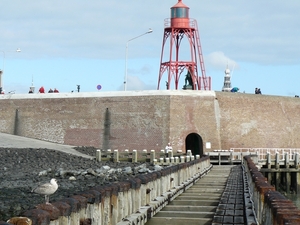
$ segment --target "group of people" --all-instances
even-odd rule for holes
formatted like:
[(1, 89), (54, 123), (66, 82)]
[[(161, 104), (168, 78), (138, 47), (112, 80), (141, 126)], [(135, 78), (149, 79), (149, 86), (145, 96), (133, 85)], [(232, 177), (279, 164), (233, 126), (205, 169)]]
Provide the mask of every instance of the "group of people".
[(59, 93), (59, 92), (55, 87), (54, 90), (50, 88), (48, 92), (49, 93)]
[(255, 88), (255, 94), (262, 94), (260, 88)]
[[(54, 91), (51, 87), (48, 92), (49, 93), (59, 93), (59, 91), (55, 88), (54, 87)], [(45, 90), (43, 86), (42, 85), (39, 89), (38, 93), (45, 93)], [(32, 88), (31, 90), (30, 88), (29, 93), (33, 93)]]

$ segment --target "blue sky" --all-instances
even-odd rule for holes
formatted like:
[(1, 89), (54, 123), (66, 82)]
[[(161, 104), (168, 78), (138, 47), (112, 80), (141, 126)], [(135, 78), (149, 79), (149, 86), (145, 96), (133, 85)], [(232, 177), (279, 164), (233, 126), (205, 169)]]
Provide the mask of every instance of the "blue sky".
[[(127, 41), (146, 32), (152, 27), (153, 32), (128, 42), (128, 71), (127, 90), (156, 90), (164, 30), (164, 19), (170, 18), (170, 9), (178, 0), (150, 1), (118, 0), (102, 1), (64, 0), (66, 1), (50, 0), (37, 1), (29, 0), (2, 0), (0, 4), (1, 21), (0, 52), (0, 69), (4, 63), (3, 86), (5, 92), (27, 93), (32, 82), (37, 89), (41, 86), (45, 86), (46, 92), (50, 88), (56, 88), (61, 92), (71, 92), (79, 84), (82, 92), (93, 92), (98, 91), (96, 87), (100, 84), (103, 88), (99, 91), (123, 91), (123, 85), (125, 73), (125, 51)], [(299, 95), (300, 71), (300, 1), (290, 0), (241, 1), (237, 0), (222, 1), (218, 0), (203, 1), (189, 0), (183, 0), (183, 3), (190, 7), (190, 18), (197, 19), (206, 73), (212, 80), (212, 90), (220, 91), (223, 85), (224, 73), (227, 63), (232, 74), (232, 86), (238, 86), (242, 92), (253, 93), (256, 86), (261, 88), (263, 94), (287, 96)], [(160, 85), (161, 89), (165, 89), (165, 78)], [(15, 52), (16, 48), (21, 48), (21, 52)]]

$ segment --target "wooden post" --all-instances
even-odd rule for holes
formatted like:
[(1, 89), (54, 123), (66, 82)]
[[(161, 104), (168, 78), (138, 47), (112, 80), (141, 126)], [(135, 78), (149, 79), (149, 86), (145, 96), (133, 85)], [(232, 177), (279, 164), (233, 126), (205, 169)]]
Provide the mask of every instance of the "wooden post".
[(111, 149), (107, 149), (106, 153), (106, 157), (109, 158), (110, 162), (111, 160)]
[(96, 159), (99, 163), (101, 160), (101, 150), (98, 149), (96, 152)]
[(160, 153), (159, 158), (163, 157), (164, 159), (166, 156), (165, 150), (161, 150)]
[(271, 156), (270, 152), (267, 152), (267, 168), (270, 169), (271, 169)]
[(147, 150), (145, 149), (143, 150), (142, 151), (142, 157), (145, 159), (143, 159), (146, 163), (147, 157)]
[(275, 174), (275, 187), (277, 191), (280, 185), (280, 174), (281, 173), (277, 172)]
[(133, 162), (137, 162), (138, 160), (137, 154), (137, 150), (133, 150), (132, 154), (132, 158)]
[(150, 163), (154, 163), (155, 155), (155, 150), (151, 150), (150, 155)]
[(280, 159), (279, 158), (279, 154), (280, 153), (276, 152), (275, 157), (275, 168), (278, 169), (279, 169), (280, 165), (279, 164)]
[(184, 156), (181, 156), (180, 159), (180, 163), (184, 163), (185, 161), (185, 160)]
[(174, 157), (171, 157), (170, 160), (171, 163), (174, 163)]
[(179, 162), (179, 157), (175, 157), (174, 160), (174, 161), (177, 165)]
[(267, 178), (270, 185), (271, 184), (272, 178), (272, 172), (268, 172), (267, 174)]
[(114, 149), (113, 156), (113, 162), (119, 162), (119, 153), (117, 149), (115, 151)]
[(297, 170), (299, 167), (299, 153), (294, 153), (294, 165)]
[(287, 152), (286, 152), (284, 156), (284, 157), (285, 162), (284, 160), (285, 168), (289, 168), (289, 156)]
[(170, 150), (168, 152), (168, 157), (171, 158), (173, 157), (173, 152), (174, 151)]
[(291, 180), (291, 176), (290, 172), (286, 172), (286, 193), (290, 193)]
[(295, 190), (297, 194), (300, 193), (300, 173), (296, 173), (296, 181), (297, 189)]

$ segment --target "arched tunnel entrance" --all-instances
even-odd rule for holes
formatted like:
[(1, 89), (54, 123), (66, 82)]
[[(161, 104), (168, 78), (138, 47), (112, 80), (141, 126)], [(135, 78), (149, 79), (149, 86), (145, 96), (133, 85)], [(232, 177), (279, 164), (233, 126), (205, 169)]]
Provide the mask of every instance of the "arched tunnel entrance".
[(193, 155), (200, 155), (200, 157), (202, 157), (204, 153), (203, 152), (203, 141), (201, 137), (201, 136), (196, 133), (189, 133), (191, 134), (187, 135), (185, 142), (186, 150), (187, 153), (187, 150), (191, 150)]

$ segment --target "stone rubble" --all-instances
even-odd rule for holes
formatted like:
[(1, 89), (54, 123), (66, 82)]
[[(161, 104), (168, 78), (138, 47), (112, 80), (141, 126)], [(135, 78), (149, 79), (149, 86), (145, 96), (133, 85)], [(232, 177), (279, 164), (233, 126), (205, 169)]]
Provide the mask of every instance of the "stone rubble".
[[(96, 162), (98, 161), (80, 157), (49, 149), (33, 149), (29, 148), (21, 149), (14, 149), (0, 148), (0, 155), (1, 159), (0, 170), (0, 221), (6, 221), (10, 218), (21, 215), (25, 211), (36, 207), (36, 205), (44, 203), (44, 197), (30, 191), (40, 183), (49, 182), (51, 178), (56, 178), (59, 186), (58, 190), (52, 195), (50, 195), (50, 203), (70, 196), (82, 191), (87, 190), (94, 186), (105, 185), (115, 182), (122, 181), (139, 174), (143, 174), (162, 169), (162, 167), (150, 165), (149, 163), (140, 163), (122, 162), (118, 163), (108, 162)], [(79, 147), (75, 150), (94, 157), (96, 149), (92, 147)]]

